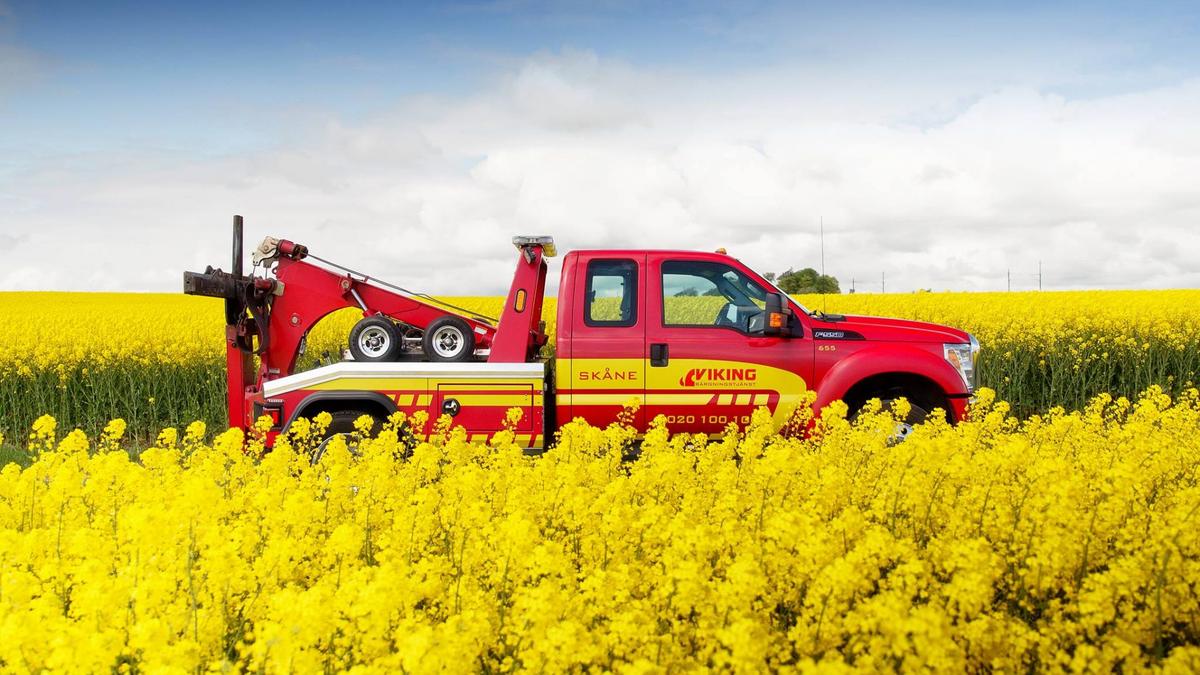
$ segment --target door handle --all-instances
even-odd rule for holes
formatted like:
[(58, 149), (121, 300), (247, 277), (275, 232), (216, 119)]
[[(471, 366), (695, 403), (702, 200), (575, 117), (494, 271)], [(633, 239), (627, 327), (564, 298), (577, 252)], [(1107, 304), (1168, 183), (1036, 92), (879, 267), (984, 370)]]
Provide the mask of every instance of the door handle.
[(663, 343), (650, 344), (650, 365), (653, 367), (663, 367), (669, 364), (669, 349), (667, 344)]

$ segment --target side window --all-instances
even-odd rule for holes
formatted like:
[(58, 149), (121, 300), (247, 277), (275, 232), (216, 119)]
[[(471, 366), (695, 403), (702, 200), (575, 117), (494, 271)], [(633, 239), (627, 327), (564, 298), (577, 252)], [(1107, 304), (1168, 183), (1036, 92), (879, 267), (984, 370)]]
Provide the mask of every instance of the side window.
[(637, 321), (637, 264), (631, 260), (593, 260), (588, 263), (585, 290), (586, 294), (584, 319), (586, 325), (601, 327), (626, 327), (635, 325)]
[(762, 321), (752, 322), (755, 316), (761, 317), (765, 307), (766, 289), (730, 265), (708, 261), (667, 261), (662, 264), (663, 325), (681, 327), (726, 327), (749, 333), (752, 326), (760, 326)]

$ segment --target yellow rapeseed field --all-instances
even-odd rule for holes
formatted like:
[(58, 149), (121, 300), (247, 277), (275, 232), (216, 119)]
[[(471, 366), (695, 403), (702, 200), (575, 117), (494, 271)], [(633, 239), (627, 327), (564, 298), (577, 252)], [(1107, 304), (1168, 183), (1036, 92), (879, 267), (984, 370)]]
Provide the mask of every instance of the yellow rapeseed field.
[[(376, 438), (336, 439), (315, 464), (312, 451), (323, 420), (299, 427), (264, 456), (260, 436), (223, 429), (222, 303), (178, 295), (0, 293), (0, 435), (6, 456), (20, 455), (0, 472), (0, 669), (15, 671), (411, 671), (614, 670), (625, 672), (733, 671), (1200, 671), (1200, 396), (1191, 385), (1200, 366), (1200, 291), (803, 297), (814, 310), (909, 317), (964, 327), (984, 342), (982, 374), (1014, 407), (983, 391), (972, 420), (952, 428), (934, 420), (896, 447), (887, 442), (894, 422), (881, 413), (850, 426), (836, 404), (806, 439), (776, 436), (764, 418), (718, 442), (652, 430), (637, 461), (623, 461), (633, 431), (568, 424), (558, 445), (540, 459), (527, 458), (504, 434), (485, 447), (444, 425), (431, 441), (411, 449), (398, 441), (399, 416)], [(311, 334), (305, 368), (338, 357), (357, 311), (335, 313)], [(494, 316), (499, 298), (459, 298), (452, 301)]]
[[(117, 413), (140, 433), (192, 419), (223, 423), (222, 301), (172, 294), (0, 293), (0, 314), (8, 320), (0, 338), (0, 432), (21, 433), (43, 412), (53, 411), (64, 423), (96, 430)], [(994, 388), (1021, 416), (1061, 405), (1074, 410), (1099, 392), (1133, 396), (1156, 383), (1172, 394), (1196, 382), (1200, 367), (1200, 290), (1016, 293), (931, 293), (880, 295), (803, 296), (798, 300), (816, 310), (912, 318), (957, 326), (973, 332), (984, 345), (980, 368), (983, 383)], [(302, 368), (339, 358), (359, 312), (352, 309), (334, 313), (313, 330)], [(493, 316), (500, 314), (500, 297), (452, 298), (453, 303)], [(553, 335), (556, 302), (549, 297), (543, 314)]]
[(748, 430), (716, 441), (652, 430), (637, 462), (622, 461), (632, 430), (568, 424), (558, 445), (541, 458), (526, 458), (507, 432), (485, 447), (448, 430), (410, 450), (397, 439), (398, 415), (376, 439), (336, 439), (315, 465), (311, 460), (315, 428), (304, 426), (263, 457), (261, 442), (234, 429), (209, 437), (203, 423), (166, 431), (135, 461), (122, 449), (125, 423), (112, 421), (96, 441), (41, 417), (27, 443), (33, 464), (0, 471), (0, 666), (9, 671), (118, 672), (630, 672), (1073, 672), (1200, 671), (1200, 394), (1191, 389), (1173, 401), (1158, 389), (1133, 402), (1101, 397), (1082, 412), (1016, 420), (984, 390), (974, 420), (954, 427), (933, 421), (896, 447), (887, 440), (895, 421), (879, 413), (850, 426), (843, 406), (830, 410), (807, 440), (776, 436), (764, 410)]

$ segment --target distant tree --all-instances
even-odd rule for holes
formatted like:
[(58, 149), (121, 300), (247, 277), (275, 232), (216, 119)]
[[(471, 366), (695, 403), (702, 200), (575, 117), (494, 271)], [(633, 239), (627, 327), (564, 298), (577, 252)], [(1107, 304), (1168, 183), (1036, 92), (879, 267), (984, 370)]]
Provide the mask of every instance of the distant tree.
[(829, 275), (822, 275), (812, 268), (805, 268), (798, 271), (789, 270), (780, 274), (776, 277), (776, 283), (781, 289), (790, 294), (837, 294), (841, 292), (837, 279)]
[(776, 282), (776, 273), (770, 272), (766, 272), (763, 276), (766, 280), (772, 282), (772, 283)]
[(699, 295), (699, 293), (697, 289), (693, 287), (689, 287), (675, 293), (673, 297), (695, 297)]

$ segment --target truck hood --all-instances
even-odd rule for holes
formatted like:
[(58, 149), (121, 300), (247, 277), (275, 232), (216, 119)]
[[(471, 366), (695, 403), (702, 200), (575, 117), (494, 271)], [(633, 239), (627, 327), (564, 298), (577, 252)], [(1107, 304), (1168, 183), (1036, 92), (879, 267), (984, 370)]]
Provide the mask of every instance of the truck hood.
[(840, 339), (878, 341), (936, 343), (967, 343), (970, 337), (965, 331), (938, 324), (900, 319), (863, 316), (845, 316), (843, 320), (822, 320), (814, 318), (812, 326), (815, 339)]

